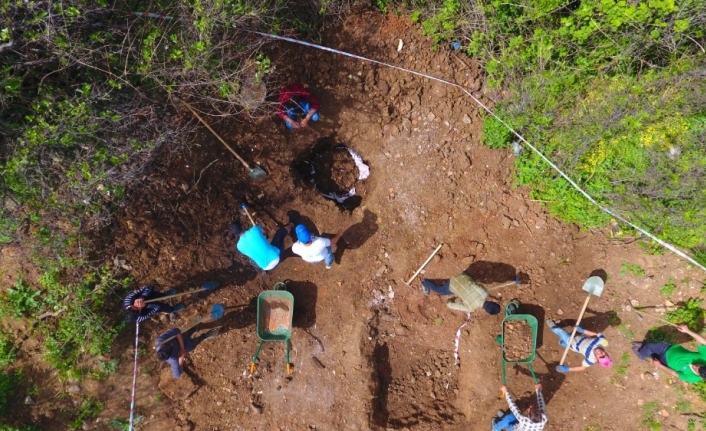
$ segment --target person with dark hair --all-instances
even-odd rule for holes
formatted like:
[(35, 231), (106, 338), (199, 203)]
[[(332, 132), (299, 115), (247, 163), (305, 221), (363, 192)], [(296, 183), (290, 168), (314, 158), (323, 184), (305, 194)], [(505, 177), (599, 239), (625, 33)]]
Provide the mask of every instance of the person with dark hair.
[(125, 314), (126, 321), (140, 323), (152, 316), (158, 313), (174, 313), (182, 310), (186, 307), (182, 303), (172, 306), (163, 302), (156, 302), (146, 303), (145, 301), (164, 297), (176, 293), (176, 289), (172, 288), (163, 293), (154, 292), (154, 286), (147, 285), (130, 293), (123, 301), (123, 307)]
[(687, 334), (699, 343), (696, 353), (679, 345), (673, 345), (662, 342), (635, 342), (631, 343), (631, 348), (636, 355), (642, 360), (651, 359), (654, 366), (661, 369), (674, 377), (681, 379), (689, 383), (697, 383), (706, 379), (706, 338), (699, 334), (689, 329), (687, 325), (683, 324), (676, 328), (681, 332)]
[(481, 308), (487, 313), (491, 315), (497, 315), (501, 310), (500, 305), (496, 302), (487, 300), (489, 293), (485, 288), (478, 284), (468, 275), (464, 273), (459, 273), (440, 285), (428, 279), (421, 280), (424, 295), (429, 295), (430, 291), (443, 296), (448, 295), (455, 295), (459, 301), (450, 298), (447, 302), (447, 307), (454, 310), (469, 312), (475, 311), (476, 309)]
[(300, 83), (293, 83), (283, 88), (279, 96), (278, 105), (278, 114), (281, 119), (285, 121), (286, 128), (290, 129), (306, 127), (309, 121), (318, 121), (319, 117), (318, 111), (320, 107), (319, 101)]
[(229, 236), (238, 237), (236, 249), (249, 258), (262, 270), (267, 271), (274, 269), (280, 263), (280, 255), (284, 248), (284, 240), (291, 231), (298, 218), (298, 213), (292, 210), (287, 213), (289, 220), (287, 224), (279, 228), (275, 233), (271, 242), (267, 242), (267, 230), (263, 227), (256, 225), (246, 231), (238, 221), (231, 223), (229, 229)]
[(508, 390), (506, 386), (501, 386), (501, 390), (505, 397), (511, 412), (498, 411), (498, 419), (491, 419), (492, 431), (542, 431), (548, 422), (548, 418), (546, 410), (546, 405), (541, 391), (542, 387), (541, 384), (536, 384), (535, 387), (537, 398), (537, 405), (530, 405), (523, 415), (517, 406), (512, 395)]
[(199, 344), (207, 339), (214, 337), (220, 333), (218, 329), (211, 330), (195, 338), (191, 338), (197, 329), (199, 325), (195, 326), (182, 334), (179, 328), (173, 328), (161, 335), (155, 342), (156, 355), (159, 360), (169, 363), (172, 369), (172, 373), (175, 378), (179, 378), (182, 373), (185, 359), (188, 353), (192, 352)]
[(311, 235), (307, 227), (299, 223), (295, 229), (298, 241), (292, 245), (292, 252), (298, 255), (307, 262), (312, 263), (316, 263), (324, 261), (327, 269), (331, 268), (334, 262), (334, 256), (332, 246), (336, 244), (346, 229), (341, 229), (334, 237), (330, 239)]

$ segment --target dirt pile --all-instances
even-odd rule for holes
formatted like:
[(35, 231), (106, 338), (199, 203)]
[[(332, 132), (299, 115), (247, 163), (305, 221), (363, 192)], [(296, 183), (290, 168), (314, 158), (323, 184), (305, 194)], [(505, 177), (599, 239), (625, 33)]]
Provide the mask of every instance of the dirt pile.
[(341, 146), (335, 147), (315, 158), (313, 164), (315, 172), (314, 179), (320, 191), (324, 193), (343, 193), (347, 192), (354, 187), (358, 179), (359, 172), (351, 155), (346, 147)]
[(527, 322), (523, 320), (515, 320), (513, 321), (508, 321), (504, 323), (503, 337), (504, 357), (507, 361), (521, 361), (526, 359), (531, 355), (533, 344), (531, 328)]

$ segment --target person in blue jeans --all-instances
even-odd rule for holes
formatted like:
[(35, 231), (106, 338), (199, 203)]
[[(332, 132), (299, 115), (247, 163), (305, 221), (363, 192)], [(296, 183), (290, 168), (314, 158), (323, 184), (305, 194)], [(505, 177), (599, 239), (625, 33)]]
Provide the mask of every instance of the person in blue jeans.
[(273, 269), (279, 264), (281, 251), (284, 251), (284, 240), (293, 228), (298, 216), (295, 211), (288, 211), (289, 220), (288, 223), (278, 229), (275, 233), (271, 242), (268, 242), (266, 229), (260, 226), (256, 225), (246, 231), (238, 221), (231, 223), (229, 229), (229, 234), (238, 238), (236, 249), (254, 262), (256, 266), (264, 271), (268, 271)]
[[(570, 367), (566, 365), (561, 365), (557, 366), (557, 371), (564, 373), (575, 371), (583, 371), (598, 362), (603, 367), (611, 367), (612, 361), (605, 349), (608, 345), (608, 341), (601, 333), (597, 333), (577, 326), (577, 334), (571, 342), (569, 349), (584, 356), (584, 359), (581, 366)], [(555, 324), (553, 320), (549, 319), (546, 323), (553, 333), (559, 337), (559, 343), (562, 347), (566, 347), (569, 342), (570, 334), (566, 331)]]
[(307, 127), (309, 121), (318, 121), (320, 104), (316, 97), (300, 83), (297, 82), (289, 85), (282, 89), (279, 97), (278, 106), (278, 114), (281, 119), (285, 121), (286, 127), (290, 130), (297, 128)]

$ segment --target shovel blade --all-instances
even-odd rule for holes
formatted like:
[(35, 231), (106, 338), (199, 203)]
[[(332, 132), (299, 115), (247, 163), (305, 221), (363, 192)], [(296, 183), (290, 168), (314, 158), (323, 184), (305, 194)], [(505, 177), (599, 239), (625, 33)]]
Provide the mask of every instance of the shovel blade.
[(254, 166), (250, 171), (248, 174), (249, 177), (254, 180), (259, 180), (264, 179), (268, 177), (268, 175), (262, 168), (258, 166)]
[(202, 287), (205, 291), (209, 291), (214, 290), (220, 286), (220, 283), (216, 281), (208, 281), (203, 284)]
[(581, 289), (585, 291), (594, 296), (600, 297), (602, 293), (604, 286), (604, 282), (601, 277), (595, 276), (591, 276), (593, 277), (588, 278)]
[(224, 314), (225, 308), (223, 304), (216, 304), (212, 307), (210, 315), (212, 321), (218, 320), (218, 319), (222, 318)]

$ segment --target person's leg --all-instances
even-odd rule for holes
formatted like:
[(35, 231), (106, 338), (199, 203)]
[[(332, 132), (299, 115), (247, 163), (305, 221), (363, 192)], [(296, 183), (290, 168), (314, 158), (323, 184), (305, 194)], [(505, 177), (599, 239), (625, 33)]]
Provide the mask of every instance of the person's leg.
[(440, 285), (435, 283), (428, 279), (422, 279), (421, 281), (422, 285), (427, 292), (431, 291), (440, 295), (453, 295), (453, 292), (450, 291), (450, 280), (448, 280), (443, 284)]
[(326, 248), (327, 255), (325, 256), (325, 260), (326, 268), (329, 269), (331, 268), (334, 262), (334, 255), (332, 251), (332, 246), (331, 248), (330, 246)]
[(284, 240), (291, 230), (293, 226), (289, 224), (279, 228), (275, 233), (271, 242), (272, 245), (276, 247), (282, 252), (284, 251)]
[(516, 418), (510, 411), (507, 414), (494, 423), (494, 431), (501, 431), (503, 430), (510, 431), (514, 428), (514, 424), (518, 422)]
[[(198, 337), (192, 339), (194, 349), (202, 342), (210, 338), (212, 338), (218, 335), (219, 331), (219, 329), (213, 329), (203, 334)], [(187, 331), (190, 332), (192, 331)]]
[[(301, 103), (301, 107), (304, 114), (307, 115), (311, 107), (310, 103), (308, 101), (304, 101)], [(319, 113), (317, 112), (310, 117), (310, 120), (315, 122), (318, 121), (319, 117)]]
[(655, 343), (643, 343), (636, 353), (640, 359), (644, 359), (651, 358), (658, 359), (666, 366), (666, 361), (664, 357), (666, 352), (672, 345), (664, 342), (657, 342)]
[(566, 347), (569, 341), (570, 335), (567, 331), (559, 327), (552, 321), (548, 319), (547, 323), (553, 333), (559, 337), (559, 343), (562, 347)]
[[(298, 116), (296, 110), (297, 108), (295, 104), (289, 103), (288, 103), (285, 109), (285, 113), (287, 117), (296, 122), (298, 121)], [(285, 121), (285, 124), (288, 129), (293, 130), (293, 127), (289, 122)]]

